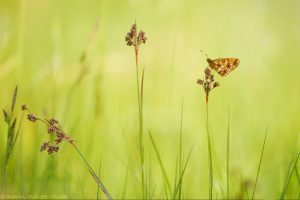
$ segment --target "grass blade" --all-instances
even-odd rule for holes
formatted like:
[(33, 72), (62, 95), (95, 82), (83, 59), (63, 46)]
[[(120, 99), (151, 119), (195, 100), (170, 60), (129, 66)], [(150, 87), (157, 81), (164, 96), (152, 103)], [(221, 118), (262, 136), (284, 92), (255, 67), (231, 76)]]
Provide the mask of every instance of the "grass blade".
[[(180, 124), (180, 129), (179, 148), (180, 149), (179, 152), (179, 171), (181, 174), (182, 170), (182, 140), (183, 124), (183, 98), (182, 101), (181, 109)], [(181, 199), (182, 185), (183, 184), (180, 184), (179, 191), (179, 199)]]
[(192, 152), (193, 150), (193, 148), (192, 148), (188, 156), (184, 166), (183, 170), (179, 179), (179, 181), (173, 195), (173, 199), (175, 199), (179, 190), (180, 185), (181, 185), (184, 174), (189, 160)]
[(254, 199), (256, 188), (259, 174), (261, 166), (263, 155), (265, 146), (266, 140), (268, 129), (267, 127), (265, 134), (263, 145), (263, 148), (262, 149), (259, 163), (256, 177), (254, 188), (252, 196), (252, 200)]
[(228, 112), (228, 122), (227, 137), (227, 168), (226, 172), (227, 178), (227, 199), (229, 199), (229, 158), (230, 154), (229, 156), (230, 152), (230, 115)]
[(176, 190), (177, 182), (177, 177), (181, 176), (180, 175), (180, 171), (178, 171), (179, 166), (178, 168), (179, 164), (180, 165), (178, 161), (178, 157), (177, 155), (176, 161), (175, 176), (175, 178), (173, 190), (174, 192)]
[[(100, 163), (98, 173), (98, 177), (100, 178), (101, 171), (102, 165), (102, 155), (100, 158)], [(97, 187), (97, 199), (99, 199), (99, 187)]]
[(82, 159), (86, 165), (88, 170), (98, 185), (99, 187), (103, 192), (109, 200), (112, 200), (113, 199), (108, 191), (104, 186), (103, 184), (97, 176), (90, 165), (89, 164), (85, 158), (77, 147), (73, 142), (70, 142), (70, 143), (75, 149)]
[[(288, 173), (288, 174), (283, 190), (281, 194), (280, 199), (284, 199), (284, 197), (288, 188), (288, 186), (289, 184), (294, 171), (297, 165), (298, 160), (300, 155), (300, 152), (299, 152), (296, 159), (293, 167), (291, 173)], [(290, 163), (290, 165), (291, 166), (292, 163)], [(289, 170), (290, 168), (289, 166)]]
[(212, 193), (213, 185), (213, 165), (212, 156), (211, 143), (209, 129), (209, 121), (208, 100), (208, 95), (206, 95), (206, 131), (207, 135), (208, 149), (209, 168), (209, 199), (212, 199), (213, 191)]
[(163, 174), (164, 179), (166, 182), (167, 189), (171, 192), (171, 188), (169, 180), (164, 166), (161, 158), (157, 147), (152, 135), (150, 131), (149, 132), (150, 140), (155, 152), (157, 159), (158, 159), (162, 174)]
[(15, 103), (16, 103), (17, 95), (18, 88), (16, 85), (14, 92), (12, 100), (11, 111), (11, 117), (13, 112), (14, 111)]

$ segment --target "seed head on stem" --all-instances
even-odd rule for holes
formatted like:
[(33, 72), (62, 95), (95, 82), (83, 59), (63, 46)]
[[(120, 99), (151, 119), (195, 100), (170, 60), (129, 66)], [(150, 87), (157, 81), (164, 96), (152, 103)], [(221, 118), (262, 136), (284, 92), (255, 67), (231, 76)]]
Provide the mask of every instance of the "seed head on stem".
[(24, 103), (21, 107), (22, 110), (25, 110), (29, 112), (28, 116), (27, 114), (27, 119), (32, 122), (40, 121), (47, 125), (47, 130), (48, 134), (51, 134), (55, 136), (55, 139), (52, 141), (47, 141), (42, 144), (40, 148), (40, 151), (47, 151), (49, 155), (53, 153), (57, 153), (59, 149), (59, 145), (64, 141), (68, 142), (72, 142), (73, 140), (60, 128), (58, 120), (57, 120), (53, 118), (48, 120), (48, 119), (43, 120), (43, 119), (37, 117), (32, 113), (30, 111), (26, 106)]
[(137, 27), (136, 23), (134, 23), (131, 28), (130, 31), (126, 34), (125, 39), (126, 42), (128, 46), (133, 46), (138, 49), (141, 44), (145, 44), (146, 43), (147, 37), (145, 37), (145, 32), (141, 30), (140, 30), (138, 34), (137, 31)]
[(143, 123), (143, 85), (144, 69), (143, 71), (142, 78), (142, 82), (140, 86), (139, 73), (139, 61), (138, 57), (139, 53), (139, 48), (141, 44), (145, 44), (147, 39), (145, 36), (145, 32), (141, 30), (141, 31), (138, 32), (136, 23), (134, 23), (131, 28), (130, 30), (125, 37), (125, 40), (128, 46), (132, 46), (134, 47), (135, 55), (136, 71), (137, 91), (138, 102), (139, 118), (139, 139), (141, 168), (142, 186), (142, 190), (143, 198), (146, 198), (145, 194), (145, 190), (144, 185), (145, 187), (144, 172), (144, 154)]
[(47, 151), (48, 155), (58, 152), (60, 148), (60, 144), (63, 142), (67, 142), (73, 146), (84, 162), (88, 168), (89, 171), (98, 185), (98, 186), (103, 192), (106, 195), (107, 199), (112, 200), (113, 198), (105, 187), (88, 162), (79, 150), (75, 144), (73, 139), (70, 138), (63, 130), (59, 124), (59, 121), (53, 118), (51, 119), (44, 119), (36, 117), (26, 106), (24, 103), (21, 107), (22, 110), (25, 111), (29, 112), (28, 117), (27, 115), (28, 120), (34, 122), (38, 121), (43, 122), (47, 127), (47, 133), (53, 135), (55, 139), (50, 141), (43, 142), (41, 146), (40, 147), (40, 151)]
[(215, 81), (214, 76), (211, 71), (209, 67), (206, 67), (204, 71), (204, 79), (199, 79), (197, 80), (197, 84), (201, 85), (203, 88), (205, 93), (206, 105), (206, 129), (208, 143), (208, 147), (209, 167), (209, 199), (213, 199), (212, 198), (213, 190), (212, 192), (213, 186), (213, 165), (212, 156), (211, 143), (208, 125), (208, 103), (209, 93), (214, 89), (219, 86), (219, 83)]
[(209, 67), (205, 68), (204, 73), (204, 79), (199, 79), (197, 80), (197, 84), (201, 85), (203, 87), (206, 97), (206, 104), (208, 104), (208, 99), (210, 91), (217, 87), (221, 86), (220, 85), (219, 83), (215, 81), (214, 76), (211, 71)]

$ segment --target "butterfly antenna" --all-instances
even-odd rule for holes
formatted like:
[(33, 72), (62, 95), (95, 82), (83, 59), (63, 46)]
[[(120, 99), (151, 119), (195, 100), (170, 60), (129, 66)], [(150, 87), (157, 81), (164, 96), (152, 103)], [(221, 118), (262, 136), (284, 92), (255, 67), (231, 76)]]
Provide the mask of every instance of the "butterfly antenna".
[(208, 56), (204, 51), (200, 49), (200, 52), (206, 56), (208, 59)]

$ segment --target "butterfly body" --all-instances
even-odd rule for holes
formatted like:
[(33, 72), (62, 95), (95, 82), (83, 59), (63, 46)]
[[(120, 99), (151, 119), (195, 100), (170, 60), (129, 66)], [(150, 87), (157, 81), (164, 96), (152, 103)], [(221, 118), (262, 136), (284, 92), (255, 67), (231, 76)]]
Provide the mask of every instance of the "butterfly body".
[(241, 61), (237, 58), (223, 58), (213, 59), (207, 58), (207, 61), (209, 65), (209, 67), (216, 71), (216, 72), (222, 76), (226, 76), (228, 74), (236, 68), (237, 68), (240, 62)]

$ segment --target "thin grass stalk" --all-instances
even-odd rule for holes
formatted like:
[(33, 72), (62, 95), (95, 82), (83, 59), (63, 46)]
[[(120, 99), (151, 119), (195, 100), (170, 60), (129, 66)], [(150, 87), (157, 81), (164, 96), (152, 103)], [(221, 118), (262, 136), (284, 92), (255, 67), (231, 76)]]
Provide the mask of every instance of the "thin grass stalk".
[[(98, 173), (98, 177), (100, 178), (100, 176), (102, 165), (102, 157), (101, 155), (100, 162)], [(97, 187), (97, 199), (99, 199), (99, 187)]]
[(266, 142), (267, 135), (268, 129), (267, 127), (265, 134), (263, 145), (262, 149), (259, 163), (256, 177), (254, 188), (252, 196), (252, 200), (254, 199), (255, 195), (256, 188), (259, 175), (260, 170), (263, 157), (264, 150)]
[(176, 157), (176, 161), (175, 176), (174, 185), (173, 190), (173, 194), (175, 192), (177, 184), (177, 176), (178, 178), (180, 176), (180, 172), (178, 168), (179, 168), (179, 157), (178, 159), (179, 156)]
[[(180, 131), (179, 146), (179, 172), (183, 171), (182, 170), (182, 166), (183, 168), (182, 163), (182, 140), (183, 124), (183, 100), (182, 98), (181, 112), (180, 127)], [(179, 199), (181, 199), (182, 191), (182, 184), (181, 182), (179, 189)]]
[(166, 183), (165, 179), (163, 179), (164, 186), (164, 190), (166, 197), (167, 200), (169, 199), (168, 194)]
[(193, 150), (193, 148), (192, 148), (188, 155), (187, 159), (185, 163), (179, 179), (179, 181), (173, 195), (173, 199), (175, 199), (179, 190), (179, 188), (182, 183), (183, 177), (186, 170), (187, 165), (190, 158), (191, 154)]
[(158, 159), (162, 174), (163, 174), (164, 179), (166, 183), (167, 188), (169, 191), (169, 192), (173, 191), (171, 189), (170, 182), (167, 175), (165, 168), (163, 164), (163, 162), (158, 151), (158, 149), (152, 135), (150, 131), (149, 130), (149, 134), (151, 143), (153, 146), (157, 159)]
[(227, 168), (226, 172), (227, 178), (227, 199), (229, 199), (229, 164), (230, 148), (230, 114), (228, 114), (228, 122), (227, 137)]
[(80, 156), (88, 168), (89, 171), (98, 185), (101, 190), (102, 190), (105, 195), (106, 195), (107, 199), (111, 200), (113, 199), (112, 197), (101, 181), (100, 181), (98, 177), (90, 165), (80, 151), (77, 147), (73, 142), (70, 142), (71, 145), (75, 148), (77, 152)]
[[(8, 127), (7, 129), (7, 133), (6, 152), (4, 157), (3, 166), (3, 171), (1, 187), (1, 193), (3, 193), (5, 189), (5, 185), (7, 174), (7, 168), (9, 161), (14, 149), (15, 143), (18, 137), (21, 123), (22, 123), (22, 118), (19, 124), (17, 132), (15, 132), (16, 125), (17, 121), (17, 118), (13, 119), (13, 114), (17, 98), (18, 88), (16, 85), (13, 95), (10, 110), (10, 114), (8, 114), (8, 112), (3, 109), (3, 113), (5, 118), (5, 122), (6, 122)], [(23, 119), (23, 114), (22, 117)]]
[(209, 199), (212, 199), (213, 179), (213, 163), (212, 158), (211, 143), (209, 129), (209, 121), (208, 100), (208, 95), (206, 95), (206, 127), (208, 147), (208, 151), (209, 165)]
[(4, 159), (4, 166), (3, 171), (2, 182), (1, 191), (3, 192), (5, 188), (5, 185), (7, 173), (7, 168), (8, 162), (10, 157), (13, 153), (16, 142), (19, 135), (21, 125), (23, 121), (24, 113), (25, 113), (23, 110), (22, 115), (21, 120), (20, 120), (18, 128), (15, 137), (14, 135), (15, 127), (14, 127), (15, 125), (10, 126), (8, 130), (9, 134), (11, 135), (9, 139), (8, 138), (7, 146), (6, 155)]
[(145, 183), (144, 162), (144, 147), (143, 142), (144, 144), (143, 127), (143, 97), (143, 88), (144, 72), (143, 70), (142, 79), (142, 83), (140, 86), (139, 75), (139, 47), (141, 44), (145, 44), (147, 39), (145, 36), (145, 32), (141, 30), (142, 31), (137, 32), (137, 26), (136, 21), (132, 26), (130, 30), (131, 31), (127, 33), (125, 37), (126, 44), (129, 46), (133, 46), (134, 48), (135, 55), (136, 75), (136, 80), (137, 94), (138, 100), (139, 120), (139, 147), (140, 155), (141, 171), (142, 185), (141, 183), (142, 189), (142, 196), (143, 198), (147, 198), (145, 195)]
[(281, 197), (282, 195), (282, 194), (286, 187), (288, 180), (289, 176), (293, 161), (291, 160), (289, 164), (285, 179), (282, 192), (281, 193)]
[(139, 71), (139, 70), (138, 47), (136, 47), (135, 50), (135, 58), (136, 74), (137, 92), (138, 99), (139, 115), (139, 137), (140, 155), (141, 167), (142, 185), (142, 194), (144, 199), (145, 197), (145, 181), (144, 162), (144, 147), (143, 120), (143, 110), (142, 106), (143, 102), (142, 103), (143, 93), (144, 72), (143, 70), (142, 81), (141, 90), (140, 90)]
[(215, 81), (214, 75), (212, 73), (210, 68), (208, 67), (206, 67), (204, 71), (204, 79), (199, 79), (197, 80), (197, 84), (201, 85), (203, 88), (205, 93), (206, 111), (206, 126), (207, 142), (208, 152), (209, 172), (209, 199), (212, 199), (213, 193), (213, 166), (211, 141), (210, 137), (209, 128), (209, 111), (208, 107), (209, 95), (211, 91), (217, 87), (219, 87), (219, 83)]
[[(298, 183), (300, 187), (300, 178), (298, 168), (296, 165), (296, 169), (295, 169)], [(297, 163), (297, 165), (298, 165), (298, 164)], [(299, 187), (299, 189), (300, 189), (300, 188)]]
[(300, 152), (299, 152), (296, 159), (293, 167), (291, 172), (288, 176), (286, 183), (281, 194), (281, 195), (280, 199), (284, 199), (284, 197), (288, 188), (288, 186), (291, 180), (291, 178), (293, 174), (293, 172), (294, 172), (297, 165), (298, 160), (300, 155)]
[[(8, 126), (7, 133), (7, 140), (6, 151), (3, 164), (3, 174), (2, 178), (1, 193), (4, 191), (6, 178), (7, 172), (7, 168), (9, 157), (11, 145), (10, 143), (11, 139), (12, 128), (11, 125), (11, 117), (13, 116), (9, 116), (7, 122)], [(4, 109), (3, 112), (5, 112)]]
[(299, 190), (297, 199), (299, 199), (300, 197), (300, 178), (298, 168), (297, 166), (298, 164), (296, 166), (295, 172), (296, 171), (297, 178), (299, 187)]
[[(143, 142), (143, 119), (142, 112), (140, 87), (139, 75), (139, 71), (138, 52), (138, 46), (136, 46), (135, 50), (135, 54), (136, 72), (136, 76), (137, 90), (138, 102), (139, 120), (139, 142), (140, 156), (141, 168), (142, 186), (142, 193), (143, 199), (145, 196), (145, 190), (144, 169), (144, 161)], [(137, 41), (137, 38), (136, 39)]]

